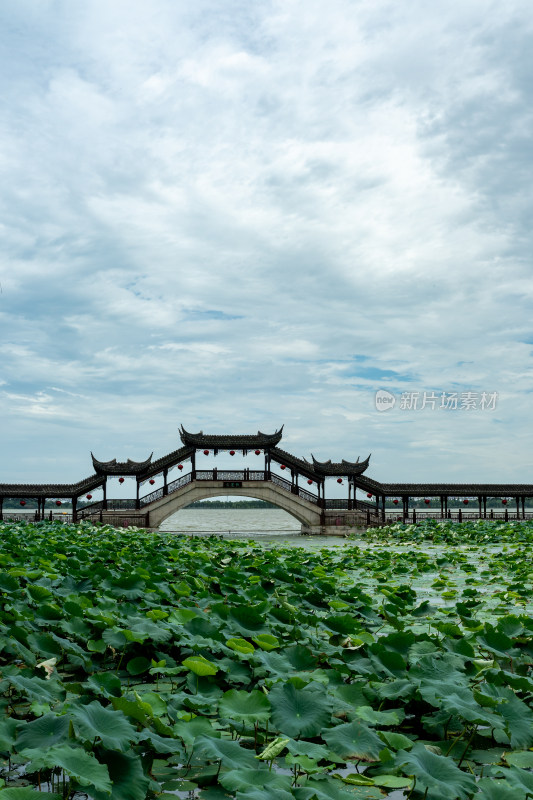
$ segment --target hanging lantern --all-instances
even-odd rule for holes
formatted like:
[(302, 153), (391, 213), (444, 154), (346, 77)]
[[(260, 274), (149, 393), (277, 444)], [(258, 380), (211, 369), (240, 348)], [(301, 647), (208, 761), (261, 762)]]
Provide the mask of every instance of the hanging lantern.
[(506, 505), (508, 501), (506, 500), (508, 499), (502, 499), (502, 504), (505, 505)]
[(205, 456), (209, 455), (209, 450), (204, 450), (203, 452)]
[(308, 479), (307, 483), (310, 485), (314, 484), (313, 483), (313, 481), (309, 479)]
[(286, 468), (286, 465), (280, 465), (280, 469), (283, 470), (287, 469)]
[(150, 479), (149, 481), (150, 485), (154, 485), (155, 484), (155, 480), (154, 479)]
[(399, 501), (397, 500), (399, 499), (394, 499), (393, 501), (394, 505), (397, 505)]
[(338, 484), (342, 484), (342, 478), (338, 478), (337, 481)]
[(468, 505), (469, 501), (467, 498), (464, 498), (463, 500), (463, 504), (466, 505)]
[(91, 494), (87, 494), (86, 497), (87, 500), (91, 500), (92, 499), (92, 495)]
[(430, 500), (429, 499), (425, 499), (424, 501), (426, 505), (429, 505), (430, 504)]
[(233, 450), (231, 450), (230, 453), (231, 456), (234, 456), (235, 455), (235, 451)]
[(22, 500), (21, 499), (20, 504), (22, 507), (26, 505), (26, 501), (24, 500)]
[(126, 480), (122, 477), (119, 478), (119, 482), (120, 484), (124, 483), (124, 480)]
[(371, 493), (367, 493), (367, 498), (370, 498), (368, 499), (372, 498), (373, 495)]
[(259, 450), (255, 450), (255, 455), (260, 455), (261, 451)]
[(56, 500), (55, 503), (57, 507), (58, 505), (58, 507), (62, 505), (62, 502), (60, 500)]
[(183, 470), (183, 466), (184, 465), (180, 464), (179, 463), (178, 468), (181, 472)]

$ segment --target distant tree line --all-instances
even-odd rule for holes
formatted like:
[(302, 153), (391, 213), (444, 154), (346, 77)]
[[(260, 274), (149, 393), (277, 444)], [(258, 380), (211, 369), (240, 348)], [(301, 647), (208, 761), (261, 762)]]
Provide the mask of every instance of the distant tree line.
[(236, 509), (240, 508), (245, 509), (275, 509), (278, 507), (265, 501), (250, 499), (252, 500), (224, 501), (220, 500), (202, 501), (197, 501), (186, 507), (189, 509)]

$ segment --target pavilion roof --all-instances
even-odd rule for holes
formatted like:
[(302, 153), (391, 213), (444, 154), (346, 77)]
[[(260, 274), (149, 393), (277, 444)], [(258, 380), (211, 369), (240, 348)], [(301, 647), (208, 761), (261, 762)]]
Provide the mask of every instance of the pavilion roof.
[(58, 497), (67, 498), (73, 498), (99, 487), (103, 484), (102, 476), (95, 474), (74, 484), (0, 484), (0, 497), (27, 498), (36, 498), (40, 497), (51, 498)]
[(180, 437), (184, 445), (196, 448), (203, 448), (217, 450), (225, 450), (229, 449), (244, 450), (271, 448), (278, 444), (282, 437), (283, 426), (273, 434), (265, 434), (259, 431), (253, 435), (229, 434), (218, 435), (214, 434), (205, 434), (201, 431), (195, 434), (186, 431), (182, 425), (180, 431)]
[(125, 462), (119, 462), (115, 459), (105, 462), (97, 460), (91, 451), (92, 462), (96, 473), (102, 475), (138, 475), (144, 473), (150, 466), (153, 453), (145, 460), (141, 462), (136, 462), (129, 459)]
[(350, 476), (361, 475), (367, 468), (369, 464), (370, 455), (362, 462), (358, 458), (356, 462), (350, 462), (343, 460), (340, 462), (333, 462), (329, 460), (326, 462), (318, 462), (312, 454), (313, 466), (317, 473), (326, 476)]
[(419, 497), (444, 495), (455, 497), (469, 497), (481, 495), (498, 497), (521, 496), (533, 496), (533, 484), (510, 484), (442, 483), (381, 483), (365, 476), (357, 481), (357, 486), (378, 495)]

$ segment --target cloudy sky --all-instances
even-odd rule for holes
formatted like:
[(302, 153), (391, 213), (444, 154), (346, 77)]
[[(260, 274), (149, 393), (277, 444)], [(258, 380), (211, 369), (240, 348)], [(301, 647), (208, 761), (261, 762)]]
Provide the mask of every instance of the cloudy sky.
[[(215, 433), (271, 431), (286, 423), (282, 447), (299, 456), (354, 460), (372, 453), (370, 476), (380, 480), (532, 481), (533, 319), (532, 217), (533, 23), (530, 0), (408, 0), (261, 0), (83, 0), (3, 0), (0, 6), (0, 323), (1, 481), (77, 480), (91, 473), (90, 450), (100, 459), (158, 457), (179, 446), (178, 426)], [(377, 390), (390, 392), (395, 403), (376, 408)]]

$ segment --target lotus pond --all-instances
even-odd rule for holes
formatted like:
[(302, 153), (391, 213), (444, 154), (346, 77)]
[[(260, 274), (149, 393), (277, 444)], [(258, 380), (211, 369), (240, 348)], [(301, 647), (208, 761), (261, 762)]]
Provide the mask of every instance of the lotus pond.
[(396, 525), (368, 531), (361, 542), (345, 542), (342, 547), (312, 550), (211, 537), (191, 538), (140, 530), (55, 523), (0, 523), (0, 659), (0, 800), (72, 799), (127, 800), (186, 798), (194, 800), (342, 800), (410, 797), (414, 800), (522, 800), (533, 795), (533, 616), (533, 525), (524, 522), (486, 523), (466, 524), (428, 522), (415, 526)]

